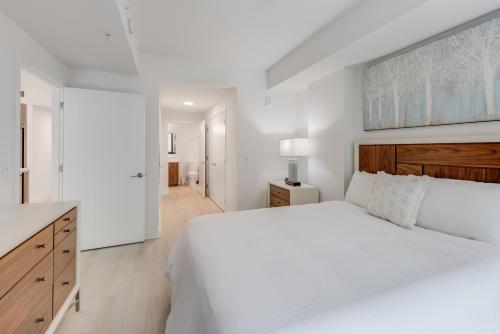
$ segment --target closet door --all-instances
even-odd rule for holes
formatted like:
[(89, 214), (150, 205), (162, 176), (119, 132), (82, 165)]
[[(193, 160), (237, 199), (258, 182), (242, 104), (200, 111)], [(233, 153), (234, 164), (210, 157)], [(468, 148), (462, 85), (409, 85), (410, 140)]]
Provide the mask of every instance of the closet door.
[(203, 197), (207, 196), (206, 195), (206, 165), (206, 123), (204, 120), (198, 125), (199, 141), (199, 165), (198, 178), (199, 182), (197, 186), (198, 186), (198, 190)]
[(221, 209), (225, 210), (226, 190), (226, 137), (225, 110), (223, 110), (218, 113), (209, 121), (208, 130), (208, 142), (209, 152), (208, 156), (209, 168), (209, 196)]
[(81, 200), (81, 249), (91, 249), (145, 241), (145, 235), (145, 100), (142, 95), (68, 88), (64, 88), (63, 132), (63, 200)]

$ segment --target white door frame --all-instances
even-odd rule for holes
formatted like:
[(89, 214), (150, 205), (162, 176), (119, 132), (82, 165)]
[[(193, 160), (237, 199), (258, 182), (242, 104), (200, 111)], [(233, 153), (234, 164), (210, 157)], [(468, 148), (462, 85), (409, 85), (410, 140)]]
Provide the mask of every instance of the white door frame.
[(59, 80), (50, 77), (41, 73), (32, 67), (23, 65), (17, 63), (15, 70), (17, 80), (15, 89), (16, 95), (14, 123), (15, 134), (14, 143), (14, 174), (15, 174), (13, 191), (13, 203), (18, 204), (21, 192), (21, 186), (19, 174), (21, 157), (20, 155), (21, 151), (20, 147), (21, 143), (20, 138), (20, 112), (21, 98), (20, 94), (21, 90), (21, 70), (26, 71), (49, 84), (53, 87), (52, 120), (52, 201), (61, 200), (62, 196), (62, 186), (60, 165), (62, 165), (62, 155), (63, 135), (62, 122), (63, 112), (60, 105), (63, 101), (63, 83)]

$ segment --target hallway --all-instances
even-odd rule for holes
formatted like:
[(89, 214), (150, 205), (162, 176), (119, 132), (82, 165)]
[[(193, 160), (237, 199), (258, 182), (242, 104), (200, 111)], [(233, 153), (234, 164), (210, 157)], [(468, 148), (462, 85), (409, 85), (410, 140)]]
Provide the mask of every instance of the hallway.
[(169, 187), (169, 194), (162, 197), (162, 226), (161, 224), (162, 238), (166, 240), (169, 246), (168, 251), (170, 251), (170, 248), (181, 233), (186, 222), (195, 217), (206, 214), (215, 213), (219, 213), (222, 211), (208, 198), (202, 198), (196, 189), (190, 186), (180, 186), (178, 187)]
[(194, 187), (171, 187), (169, 194), (162, 197), (161, 214), (161, 238), (142, 243), (85, 252), (81, 254), (81, 310), (77, 314), (72, 307), (66, 314), (63, 321), (56, 332), (58, 334), (163, 334), (166, 320), (169, 310), (170, 286), (165, 274), (165, 267), (168, 254), (183, 229), (186, 222), (199, 215), (221, 212), (210, 199), (201, 197)]

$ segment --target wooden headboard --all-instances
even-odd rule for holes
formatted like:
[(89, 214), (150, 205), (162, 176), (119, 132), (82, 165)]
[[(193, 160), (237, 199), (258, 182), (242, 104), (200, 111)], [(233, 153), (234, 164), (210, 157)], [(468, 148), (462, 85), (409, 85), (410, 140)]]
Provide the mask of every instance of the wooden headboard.
[(428, 175), (433, 177), (477, 181), (491, 183), (500, 183), (500, 142), (493, 142), (489, 143), (443, 143), (407, 144), (359, 144), (359, 170), (374, 173), (381, 170), (391, 174), (406, 175), (410, 174), (417, 175)]

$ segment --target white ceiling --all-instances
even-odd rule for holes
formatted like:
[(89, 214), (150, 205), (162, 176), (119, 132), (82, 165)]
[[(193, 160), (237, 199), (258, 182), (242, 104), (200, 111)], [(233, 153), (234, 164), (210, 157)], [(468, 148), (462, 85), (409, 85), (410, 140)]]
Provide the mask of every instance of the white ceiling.
[[(180, 112), (201, 113), (209, 110), (222, 100), (223, 97), (230, 92), (232, 88), (216, 88), (197, 85), (182, 84), (176, 83), (169, 83), (165, 82), (160, 84), (160, 103), (162, 110), (165, 110), (169, 112)], [(190, 101), (194, 102), (194, 105), (190, 107), (184, 105), (185, 101)]]
[[(429, 0), (399, 15), (395, 10), (388, 14), (395, 16), (382, 22), (377, 26), (368, 22), (365, 16), (367, 11), (360, 7), (360, 17), (348, 19), (357, 23), (364, 19), (365, 27), (370, 27), (363, 33), (358, 32), (357, 38), (350, 38), (348, 44), (319, 61), (313, 63), (290, 61), (301, 70), (272, 88), (274, 91), (301, 92), (307, 90), (310, 83), (320, 79), (343, 68), (354, 66), (358, 66), (407, 47), (488, 13), (498, 9), (500, 5), (500, 0)], [(325, 40), (333, 41), (335, 37), (329, 36), (319, 38), (319, 44)], [(303, 55), (306, 51), (298, 50)], [(339, 30), (346, 27), (335, 27)], [(425, 24), (423, 24), (422, 18), (425, 18)], [(341, 38), (345, 38), (344, 34)]]
[(230, 66), (265, 70), (284, 56), (308, 37), (344, 11), (361, 0), (181, 0), (132, 0), (132, 4), (139, 48), (142, 52), (189, 59), (211, 63), (224, 64)]
[[(131, 6), (131, 11), (124, 11), (133, 17), (134, 36), (141, 52), (150, 53), (233, 67), (263, 70), (267, 69), (312, 34), (344, 11), (363, 0), (155, 0), (0, 0), (0, 9), (18, 25), (61, 61), (70, 67), (134, 74), (138, 73), (134, 58), (136, 51), (122, 19), (124, 8), (123, 1)], [(106, 31), (112, 33), (112, 38), (108, 40), (103, 36)]]
[[(117, 0), (1, 0), (0, 9), (18, 25), (48, 50), (63, 63), (73, 68), (85, 68), (133, 74), (137, 73), (136, 66), (119, 10)], [(109, 40), (104, 37), (104, 32), (110, 32), (113, 36)]]

